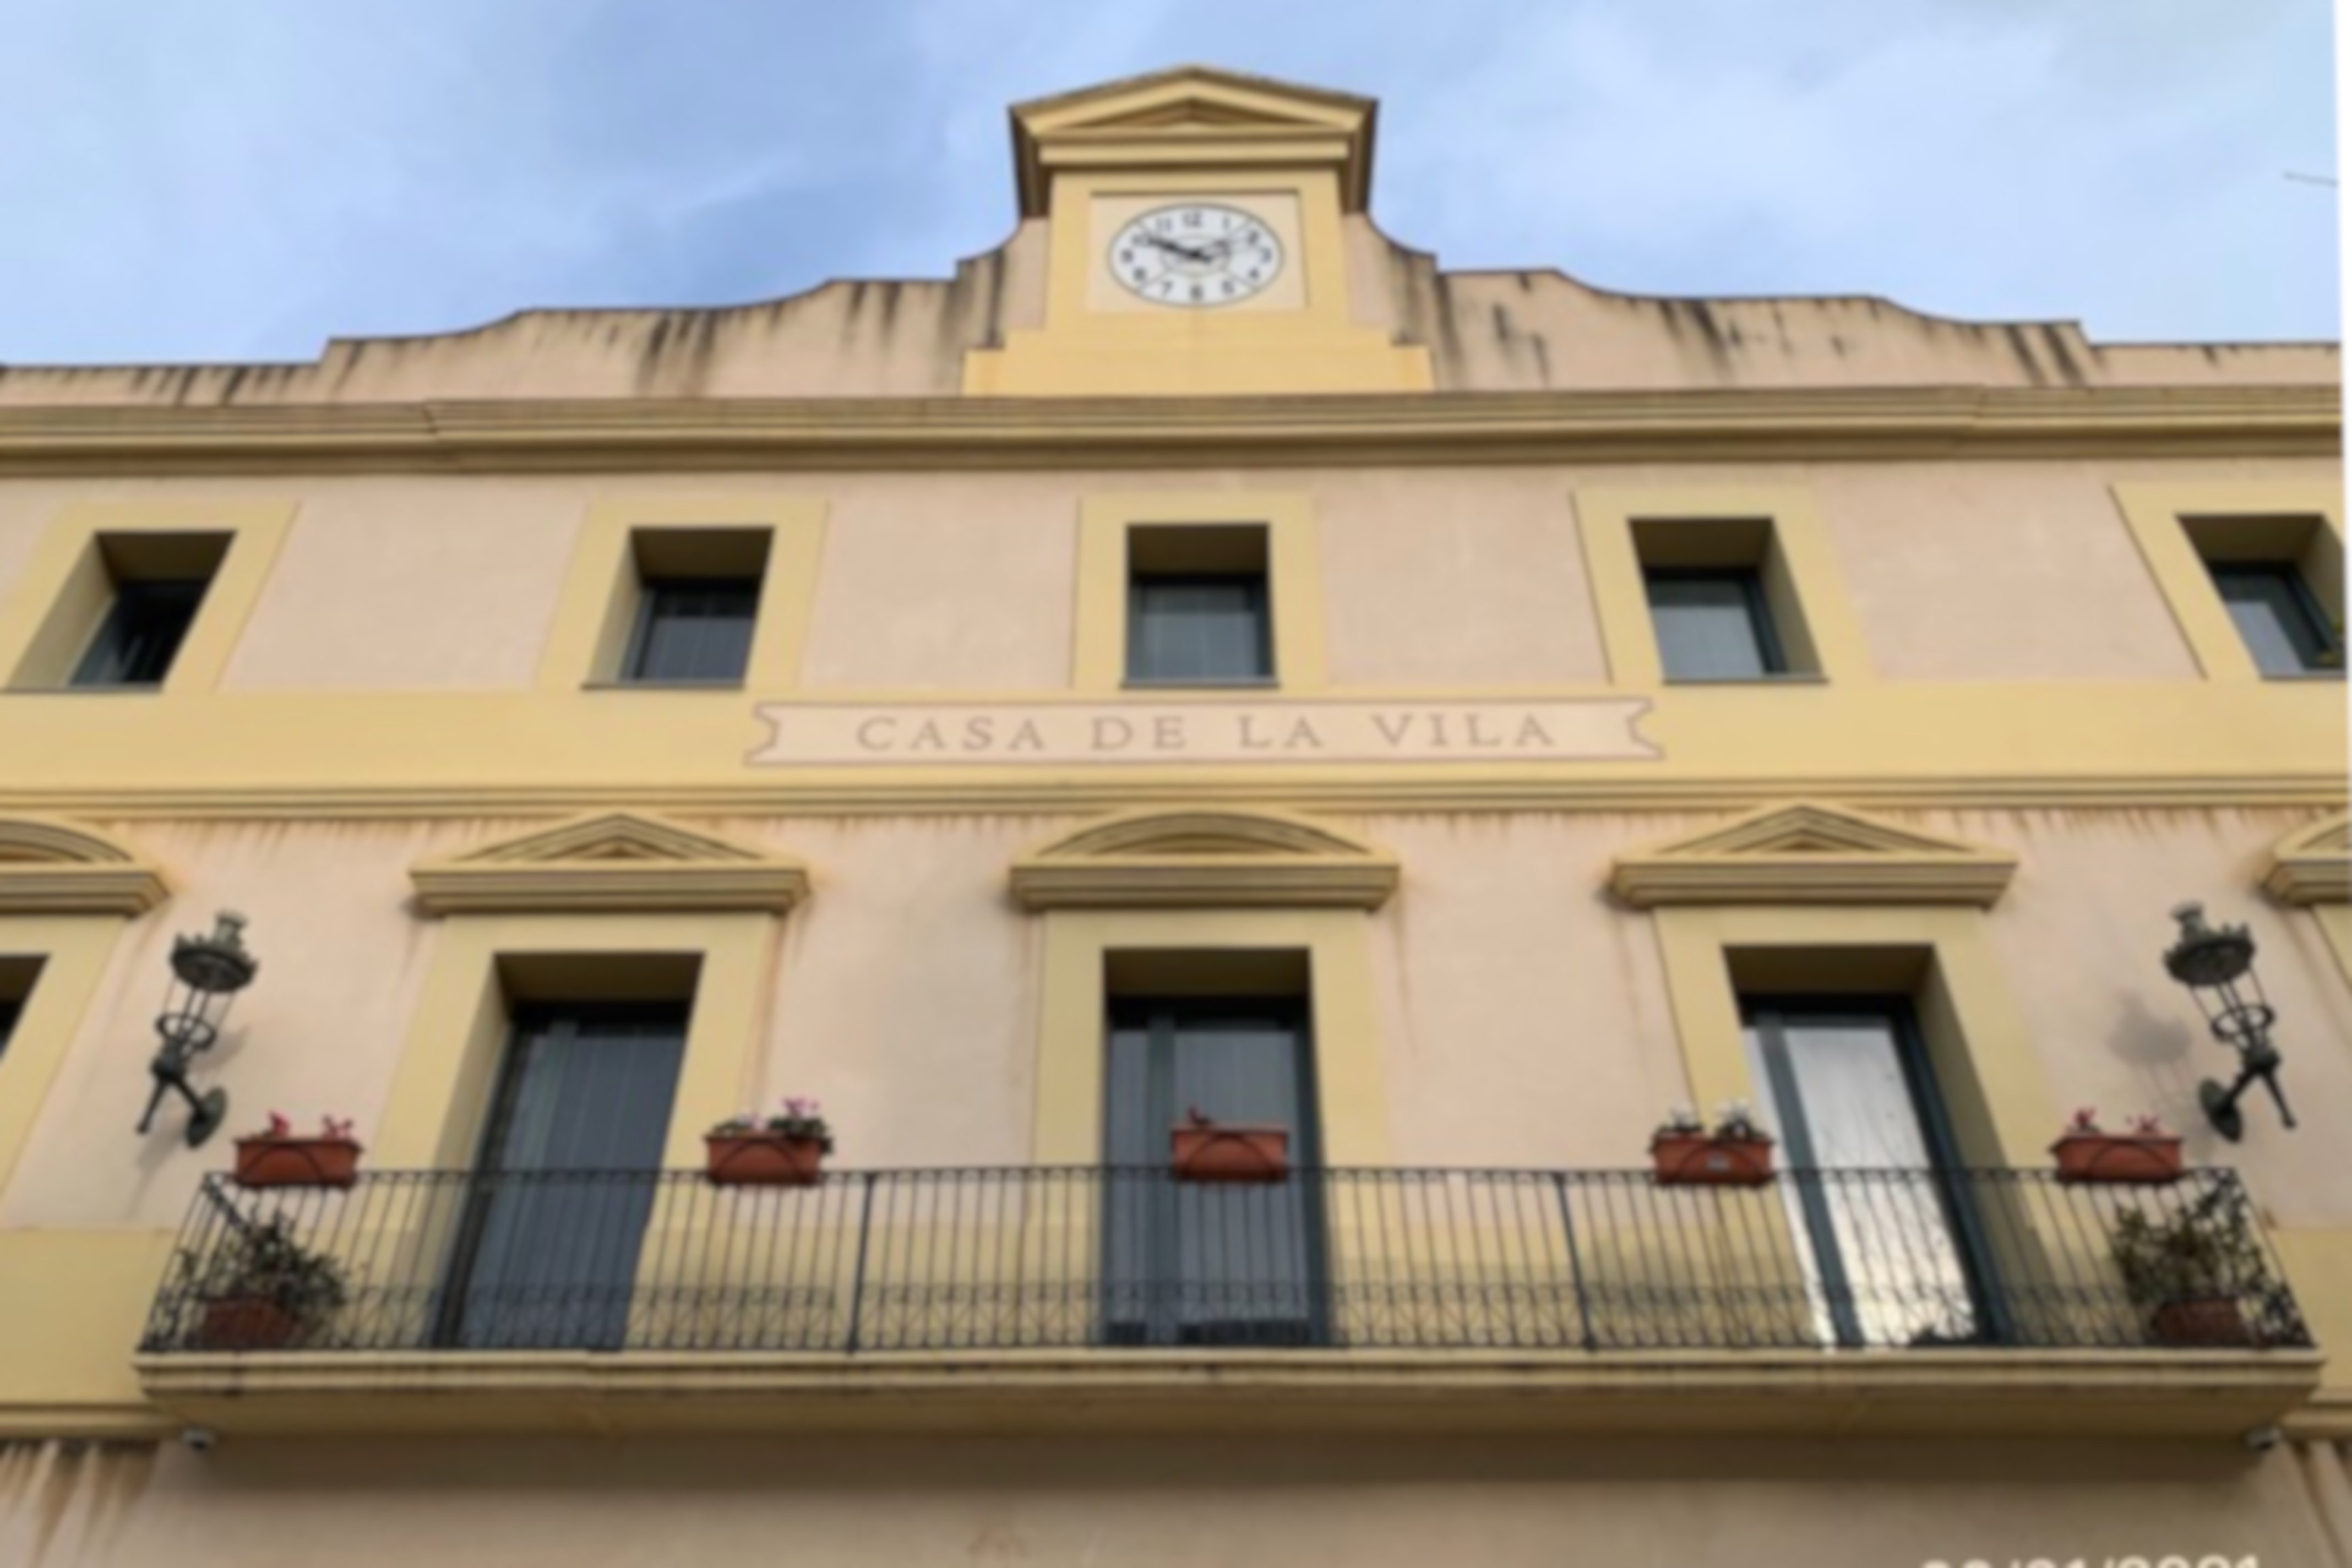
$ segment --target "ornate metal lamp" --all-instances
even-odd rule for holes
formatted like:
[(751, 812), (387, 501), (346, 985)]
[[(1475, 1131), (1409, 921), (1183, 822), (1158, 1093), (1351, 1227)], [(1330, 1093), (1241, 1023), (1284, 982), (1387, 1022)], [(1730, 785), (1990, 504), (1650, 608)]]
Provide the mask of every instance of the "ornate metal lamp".
[(2200, 1085), (2200, 1100), (2211, 1125), (2228, 1140), (2239, 1141), (2244, 1130), (2238, 1100), (2253, 1082), (2260, 1080), (2278, 1107), (2284, 1126), (2292, 1130), (2296, 1124), (2276, 1078), (2283, 1060), (2268, 1035), (2276, 1016), (2252, 968), (2256, 946), (2243, 926), (2209, 927), (2200, 903), (2188, 902), (2170, 911), (2181, 929), (2178, 940), (2163, 957), (2168, 972), (2195, 995), (2215, 1038), (2239, 1053), (2241, 1064), (2235, 1079), (2226, 1087), (2209, 1078)]
[(243, 946), (241, 932), (247, 922), (243, 915), (225, 910), (216, 914), (215, 930), (207, 935), (175, 937), (170, 963), (175, 978), (155, 1026), (163, 1042), (150, 1067), (155, 1087), (137, 1131), (147, 1133), (167, 1091), (178, 1093), (188, 1104), (191, 1114), (184, 1139), (190, 1147), (202, 1145), (225, 1120), (229, 1097), (217, 1087), (198, 1095), (188, 1080), (188, 1071), (194, 1058), (215, 1043), (234, 994), (250, 984), (257, 971), (257, 962)]

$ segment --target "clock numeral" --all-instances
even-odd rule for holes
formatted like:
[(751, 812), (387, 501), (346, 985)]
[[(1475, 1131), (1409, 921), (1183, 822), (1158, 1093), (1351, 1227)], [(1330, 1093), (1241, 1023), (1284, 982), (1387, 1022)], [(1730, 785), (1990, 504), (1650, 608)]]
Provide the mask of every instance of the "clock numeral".
[(1181, 221), (1184, 226), (1191, 228), (1202, 227), (1203, 216), (1200, 209), (1190, 209), (1183, 214)]

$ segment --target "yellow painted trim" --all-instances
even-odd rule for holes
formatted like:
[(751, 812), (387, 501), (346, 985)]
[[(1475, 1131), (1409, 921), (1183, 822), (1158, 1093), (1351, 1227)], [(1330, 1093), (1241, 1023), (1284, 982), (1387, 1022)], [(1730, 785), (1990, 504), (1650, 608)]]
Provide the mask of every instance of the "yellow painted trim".
[(1114, 950), (1204, 951), (1304, 951), (1308, 958), (1314, 1056), (1324, 1157), (1328, 1164), (1378, 1166), (1390, 1163), (1391, 1143), (1384, 1058), (1376, 1008), (1368, 916), (1354, 910), (1118, 910), (1053, 909), (1038, 917), (1045, 925), (1033, 1159), (1039, 1164), (1098, 1163), (1103, 1156), (1105, 1030), (1108, 1015), (1104, 955)]
[(2309, 481), (2249, 481), (2234, 483), (2175, 484), (2116, 483), (2111, 488), (2126, 523), (2198, 665), (2209, 680), (2255, 683), (2263, 681), (2184, 525), (2184, 519), (2321, 517), (2336, 538), (2339, 555), (2345, 530), (2341, 483)]
[(1911, 906), (1865, 907), (1678, 906), (1658, 910), (1654, 916), (1667, 985), (1688, 1080), (1689, 1103), (1711, 1109), (1725, 1102), (1767, 1103), (1766, 1087), (1753, 1081), (1727, 952), (1738, 949), (1801, 949), (1822, 952), (1916, 950), (1928, 960), (1913, 1000), (1966, 1157), (1974, 1165), (2019, 1169), (2040, 1168), (2063, 1120), (1979, 910)]
[(101, 978), (126, 924), (119, 916), (88, 911), (38, 915), (0, 910), (0, 957), (38, 958), (41, 965), (0, 1059), (0, 1193), (4, 1190), (30, 1137), (45, 1097), (86, 1019)]
[(2289, 904), (2352, 903), (2352, 814), (2340, 810), (2284, 836), (2271, 849), (2272, 866), (2263, 880), (2265, 889), (2279, 901)]
[(160, 868), (117, 838), (83, 826), (54, 819), (0, 817), (0, 915), (141, 915), (165, 900), (171, 886)]
[(421, 910), (436, 915), (499, 911), (551, 913), (610, 911), (757, 910), (782, 913), (809, 896), (809, 874), (799, 859), (641, 814), (617, 812), (585, 816), (564, 825), (426, 859), (410, 870)]
[(1610, 880), (1612, 889), (1634, 906), (1742, 903), (1934, 903), (1989, 906), (1998, 900), (2018, 868), (2015, 855), (1882, 821), (1843, 806), (1811, 802), (1765, 805), (1722, 825), (1618, 857)]
[(2338, 902), (2313, 906), (2312, 912), (2318, 920), (2323, 935), (2335, 957), (2340, 973), (2347, 984), (2352, 984), (2352, 903)]
[(815, 596), (827, 505), (821, 498), (758, 493), (619, 498), (593, 504), (583, 523), (539, 668), (540, 689), (566, 691), (611, 682), (618, 672), (634, 616), (638, 584), (631, 536), (667, 529), (767, 529), (771, 537), (754, 635), (741, 687), (753, 690), (782, 690), (796, 686)]
[[(1275, 685), (1246, 690), (1299, 695), (1326, 687), (1323, 584), (1312, 497), (1301, 491), (1150, 491), (1090, 494), (1082, 500), (1078, 527), (1073, 685), (1077, 692), (1098, 695), (1125, 689), (1129, 581), (1127, 542), (1130, 527), (1158, 524), (1262, 524), (1267, 531), (1268, 586), (1274, 648)], [(1218, 689), (1229, 700), (1236, 693)]]
[(1866, 647), (1846, 594), (1834, 547), (1807, 489), (1789, 487), (1581, 489), (1573, 496), (1587, 570), (1613, 685), (1655, 690), (1666, 684), (1633, 533), (1635, 521), (1663, 525), (1756, 520), (1769, 522), (1770, 542), (1762, 573), (1779, 633), (1795, 668), (1839, 684), (1867, 681), (1873, 674)]
[(607, 915), (467, 915), (448, 919), (434, 932), (432, 958), (369, 1159), (382, 1169), (464, 1169), (471, 1164), (494, 1072), (509, 1029), (497, 964), (501, 955), (696, 954), (701, 959), (686, 1047), (663, 1158), (665, 1167), (694, 1168), (703, 1162), (702, 1135), (711, 1125), (757, 1101), (765, 1000), (772, 976), (781, 927), (774, 916), (754, 912)]
[(1911, 1350), (1879, 1355), (1772, 1351), (1600, 1352), (1124, 1351), (1098, 1350), (838, 1355), (549, 1352), (139, 1356), (135, 1369), (158, 1406), (226, 1434), (851, 1431), (990, 1433), (1181, 1431), (1219, 1438), (1235, 1430), (1809, 1435), (1814, 1436), (2094, 1436), (2140, 1440), (2205, 1438), (2218, 1450), (2302, 1407), (2318, 1381), (2318, 1354), (2294, 1352), (2177, 1352)]
[[(162, 1415), (146, 1405), (132, 1362), (158, 1286), (166, 1277), (177, 1235), (170, 1229), (109, 1227), (62, 1230), (16, 1228), (0, 1231), (0, 1339), (9, 1349), (0, 1359), (0, 1435), (38, 1437), (109, 1435), (133, 1430)], [(120, 1131), (125, 1150), (132, 1142), (127, 1125)]]
[(1301, 816), (1267, 812), (1147, 809), (1119, 814), (1032, 849), (1013, 863), (1010, 883), (1016, 899), (1027, 909), (1332, 906), (1371, 910), (1385, 902), (1397, 885), (1400, 868), (1393, 855)]
[(0, 473), (184, 475), (192, 464), (233, 461), (242, 472), (799, 470), (1019, 468), (1095, 469), (1108, 466), (1290, 467), (1348, 463), (1434, 464), (1837, 458), (2304, 457), (2341, 461), (2340, 391), (2334, 385), (2202, 387), (1723, 389), (1487, 394), (1400, 392), (1380, 397), (1301, 393), (1118, 398), (427, 400), (413, 404), (101, 407), (50, 406), (0, 409)]
[(0, 603), (0, 664), (13, 690), (57, 692), (54, 700), (83, 704), (138, 702), (142, 694), (114, 691), (66, 694), (65, 680), (93, 635), (111, 595), (96, 541), (107, 534), (228, 534), (232, 540), (161, 688), (163, 696), (215, 689), (295, 518), (299, 503), (291, 500), (195, 501), (161, 499), (150, 500), (86, 500), (68, 504), (47, 531), (11, 592)]

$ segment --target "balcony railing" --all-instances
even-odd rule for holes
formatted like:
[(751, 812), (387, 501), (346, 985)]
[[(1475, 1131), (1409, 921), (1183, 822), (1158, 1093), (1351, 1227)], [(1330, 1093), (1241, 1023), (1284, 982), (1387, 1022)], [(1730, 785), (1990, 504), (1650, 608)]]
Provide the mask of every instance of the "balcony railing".
[(1316, 1169), (1269, 1186), (1191, 1184), (1161, 1169), (1060, 1167), (835, 1172), (811, 1188), (714, 1186), (699, 1173), (375, 1173), (348, 1189), (248, 1190), (207, 1177), (152, 1310), (147, 1352), (530, 1351), (858, 1353), (1184, 1347), (1593, 1352), (1944, 1348), (2110, 1350), (2306, 1347), (2308, 1333), (2234, 1175), (2204, 1170), (2161, 1187), (2068, 1186), (2040, 1172), (1795, 1172), (1759, 1188), (1659, 1187), (1645, 1172)]

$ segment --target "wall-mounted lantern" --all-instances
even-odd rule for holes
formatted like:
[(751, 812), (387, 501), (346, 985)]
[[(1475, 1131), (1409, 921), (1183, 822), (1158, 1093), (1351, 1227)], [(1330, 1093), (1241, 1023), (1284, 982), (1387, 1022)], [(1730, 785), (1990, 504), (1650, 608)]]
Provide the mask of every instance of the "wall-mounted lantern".
[(187, 1079), (194, 1059), (215, 1043), (234, 994), (252, 983), (258, 963), (244, 947), (241, 933), (247, 920), (240, 914), (225, 911), (216, 914), (215, 930), (207, 935), (175, 938), (170, 961), (174, 979), (155, 1025), (163, 1043), (149, 1068), (155, 1085), (138, 1131), (147, 1133), (167, 1091), (178, 1093), (188, 1104), (191, 1114), (184, 1139), (190, 1147), (199, 1146), (223, 1123), (229, 1100), (226, 1090), (215, 1088), (198, 1095)]
[(2278, 1107), (2284, 1127), (2296, 1126), (2276, 1078), (2283, 1060), (2268, 1035), (2276, 1016), (2253, 970), (2255, 944), (2244, 926), (2208, 926), (2201, 903), (2189, 902), (2171, 910), (2180, 928), (2177, 942), (2163, 956), (2168, 972), (2194, 994), (2215, 1038), (2239, 1053), (2240, 1066), (2234, 1080), (2225, 1087), (2210, 1078), (2200, 1085), (2200, 1100), (2210, 1123), (2225, 1138), (2236, 1142), (2244, 1131), (2239, 1100), (2250, 1085), (2260, 1079)]

